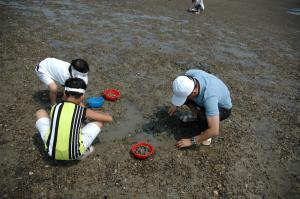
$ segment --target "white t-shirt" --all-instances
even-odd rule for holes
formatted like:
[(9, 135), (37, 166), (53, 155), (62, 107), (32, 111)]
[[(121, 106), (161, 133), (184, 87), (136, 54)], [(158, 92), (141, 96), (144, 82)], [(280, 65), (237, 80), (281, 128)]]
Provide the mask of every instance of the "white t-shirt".
[(66, 80), (70, 78), (71, 76), (69, 72), (70, 63), (54, 58), (47, 58), (45, 59), (39, 63), (39, 67), (38, 71), (44, 74), (60, 84), (60, 85), (64, 85)]

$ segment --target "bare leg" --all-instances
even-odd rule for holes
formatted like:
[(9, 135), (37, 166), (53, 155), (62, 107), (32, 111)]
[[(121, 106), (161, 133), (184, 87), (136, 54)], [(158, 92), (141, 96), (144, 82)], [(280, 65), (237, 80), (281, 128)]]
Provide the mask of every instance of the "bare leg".
[(36, 118), (37, 120), (41, 118), (45, 117), (49, 118), (49, 116), (47, 112), (45, 111), (47, 110), (41, 109), (37, 111), (36, 114)]
[(48, 85), (49, 93), (50, 101), (51, 105), (57, 104), (56, 103), (57, 98), (57, 94), (58, 86), (56, 84), (56, 83), (53, 82)]

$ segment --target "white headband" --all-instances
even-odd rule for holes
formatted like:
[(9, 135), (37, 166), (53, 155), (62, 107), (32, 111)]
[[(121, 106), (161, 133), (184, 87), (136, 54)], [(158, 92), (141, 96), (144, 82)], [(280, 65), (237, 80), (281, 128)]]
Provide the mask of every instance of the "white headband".
[(77, 75), (82, 76), (86, 76), (89, 74), (87, 73), (83, 73), (78, 71), (73, 67), (75, 66), (71, 66), (71, 70), (74, 75), (76, 76)]
[(81, 79), (85, 81), (86, 84), (88, 84), (88, 73), (82, 73), (78, 71), (72, 66), (71, 67), (71, 71), (72, 77), (76, 77)]
[(68, 91), (80, 93), (84, 94), (85, 92), (85, 90), (83, 89), (75, 88), (65, 87), (65, 91)]

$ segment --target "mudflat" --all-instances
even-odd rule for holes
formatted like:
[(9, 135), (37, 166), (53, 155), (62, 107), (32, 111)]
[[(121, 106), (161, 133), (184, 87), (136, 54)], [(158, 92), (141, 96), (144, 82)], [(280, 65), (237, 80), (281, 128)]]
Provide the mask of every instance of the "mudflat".
[[(1, 105), (0, 114), (0, 198), (275, 198), (300, 198), (299, 146), (300, 108), (299, 88), (300, 70), (300, 16), (287, 13), (288, 9), (300, 7), (300, 3), (296, 1), (266, 0), (240, 1), (226, 0), (221, 1), (213, 0), (205, 1), (206, 10), (199, 16), (186, 11), (192, 2), (179, 0), (165, 1), (160, 0), (96, 1), (10, 1), (0, 0), (1, 31), (0, 50), (0, 101)], [(99, 96), (104, 88), (116, 88), (121, 91), (122, 97), (114, 102), (105, 101), (101, 110), (110, 112), (114, 117), (114, 123), (105, 126), (95, 144), (96, 152), (84, 160), (73, 163), (57, 163), (50, 160), (44, 151), (42, 142), (36, 129), (34, 113), (47, 105), (48, 93), (34, 72), (35, 65), (47, 57), (53, 57), (66, 61), (78, 58), (85, 58), (90, 65), (91, 70), (87, 96)], [(221, 123), (221, 135), (213, 139), (211, 145), (179, 150), (175, 148), (176, 139), (194, 132), (193, 126), (182, 125), (176, 117), (169, 117), (166, 111), (170, 105), (172, 82), (176, 76), (192, 68), (206, 70), (220, 77), (228, 86), (232, 94), (233, 108), (230, 118)], [(146, 141), (155, 146), (155, 153), (152, 157), (142, 161), (134, 159), (129, 153), (131, 146), (139, 141)], [(183, 108), (179, 113), (187, 110)]]

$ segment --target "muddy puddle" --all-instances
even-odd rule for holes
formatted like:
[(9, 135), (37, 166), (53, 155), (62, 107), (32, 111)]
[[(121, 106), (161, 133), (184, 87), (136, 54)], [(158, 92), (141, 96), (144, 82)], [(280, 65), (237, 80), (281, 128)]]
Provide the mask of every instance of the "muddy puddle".
[[(148, 120), (144, 118), (143, 113), (135, 104), (127, 100), (123, 100), (122, 105), (124, 108), (125, 113), (121, 119), (117, 123), (113, 125), (108, 128), (104, 128), (103, 132), (101, 132), (99, 139), (105, 141), (103, 142), (108, 142), (127, 139), (132, 144), (139, 142), (147, 142), (151, 144), (156, 147), (161, 146), (161, 141), (159, 141), (155, 133), (147, 130), (147, 124)], [(153, 123), (149, 125), (154, 125)]]
[(145, 120), (143, 119), (143, 115), (141, 111), (132, 103), (128, 101), (124, 101), (126, 102), (123, 102), (125, 108), (125, 112), (124, 117), (113, 126), (101, 134), (101, 139), (103, 139), (106, 141), (111, 141), (115, 139), (123, 139), (124, 137), (133, 135), (136, 129), (138, 129)]

